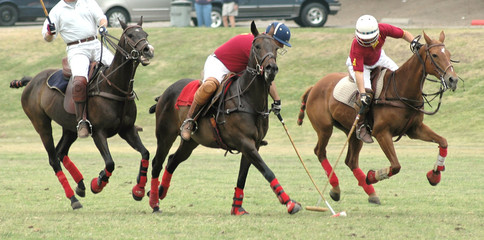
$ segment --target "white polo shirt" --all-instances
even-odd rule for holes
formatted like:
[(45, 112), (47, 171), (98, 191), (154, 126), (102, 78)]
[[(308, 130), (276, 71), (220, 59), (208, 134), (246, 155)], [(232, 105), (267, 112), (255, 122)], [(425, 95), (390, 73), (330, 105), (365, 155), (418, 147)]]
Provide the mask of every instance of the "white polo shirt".
[[(106, 17), (97, 3), (93, 0), (78, 0), (70, 4), (62, 0), (52, 8), (49, 14), (51, 22), (55, 24), (56, 30), (55, 38), (59, 33), (66, 44), (72, 42), (98, 35), (97, 34), (97, 26), (100, 21)], [(42, 31), (43, 36), (45, 37), (47, 33), (47, 28), (48, 22), (46, 18)]]

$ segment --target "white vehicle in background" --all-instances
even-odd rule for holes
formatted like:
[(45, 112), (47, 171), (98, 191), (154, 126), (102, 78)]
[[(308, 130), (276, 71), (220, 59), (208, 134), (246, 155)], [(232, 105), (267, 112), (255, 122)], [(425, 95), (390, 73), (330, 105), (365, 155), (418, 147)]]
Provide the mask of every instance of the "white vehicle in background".
[(109, 26), (114, 27), (120, 27), (118, 19), (119, 19), (126, 23), (131, 22), (138, 22), (142, 16), (144, 22), (155, 21), (170, 21), (170, 10), (171, 0), (96, 0), (108, 19)]

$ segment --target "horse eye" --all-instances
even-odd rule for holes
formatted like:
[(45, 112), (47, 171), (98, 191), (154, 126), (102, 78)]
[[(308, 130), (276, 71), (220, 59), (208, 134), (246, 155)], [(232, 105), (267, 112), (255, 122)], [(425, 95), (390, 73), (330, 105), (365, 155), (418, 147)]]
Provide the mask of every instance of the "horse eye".
[(439, 56), (436, 54), (432, 54), (432, 56), (433, 58), (437, 58)]

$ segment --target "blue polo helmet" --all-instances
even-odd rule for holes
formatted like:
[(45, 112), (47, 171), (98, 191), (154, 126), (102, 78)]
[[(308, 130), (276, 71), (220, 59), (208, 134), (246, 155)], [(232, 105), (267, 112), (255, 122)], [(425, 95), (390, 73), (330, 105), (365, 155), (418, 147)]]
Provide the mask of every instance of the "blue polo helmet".
[(273, 22), (267, 27), (266, 32), (267, 34), (270, 30), (272, 25), (273, 27), (274, 25), (274, 33), (273, 38), (277, 40), (279, 42), (289, 47), (291, 47), (291, 45), (289, 42), (291, 35), (289, 28), (284, 24), (282, 23), (277, 22)]

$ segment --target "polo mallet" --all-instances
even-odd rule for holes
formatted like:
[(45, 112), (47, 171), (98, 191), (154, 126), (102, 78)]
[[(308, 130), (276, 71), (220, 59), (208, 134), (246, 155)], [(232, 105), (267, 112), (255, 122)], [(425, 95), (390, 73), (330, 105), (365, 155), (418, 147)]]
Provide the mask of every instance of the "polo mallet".
[[(343, 152), (347, 145), (351, 136), (355, 129), (358, 121), (360, 119), (361, 115), (366, 107), (366, 105), (363, 105), (357, 115), (353, 123), (347, 138), (343, 147), (340, 152), (340, 153), (332, 169), (332, 170), (328, 176), (328, 180), (325, 185), (323, 189), (323, 193), (325, 191), (329, 183), (329, 178), (330, 180), (334, 173), (334, 170), (339, 162)], [(321, 200), (321, 196), (318, 201), (317, 205), (319, 205), (319, 204)]]
[(42, 6), (46, 17), (50, 25), (51, 24), (52, 24), (50, 19), (49, 16), (48, 12), (44, 4), (43, 0), (40, 0), (40, 2)]
[[(320, 195), (320, 200), (322, 199), (326, 202), (325, 203), (334, 216), (339, 216), (341, 213), (336, 214), (332, 208), (326, 200), (316, 184), (309, 171), (301, 157), (289, 133), (284, 121), (282, 117), (279, 112), (279, 114), (276, 114), (276, 115), (280, 121), (283, 126), (288, 137), (298, 157), (309, 177), (316, 189)], [(307, 206), (306, 209), (307, 210), (323, 212), (328, 210), (329, 209), (325, 208), (317, 206), (313, 206), (311, 207)], [(320, 202), (320, 201), (318, 201), (318, 206)]]

